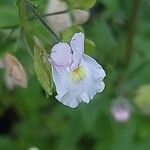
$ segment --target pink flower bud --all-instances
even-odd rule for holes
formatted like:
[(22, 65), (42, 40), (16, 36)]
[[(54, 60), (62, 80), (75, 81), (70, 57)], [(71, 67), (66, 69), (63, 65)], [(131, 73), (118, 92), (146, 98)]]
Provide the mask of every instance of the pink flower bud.
[(119, 122), (127, 122), (129, 120), (131, 113), (131, 107), (127, 100), (125, 99), (126, 98), (120, 97), (118, 98), (112, 102), (111, 109), (111, 113), (115, 120)]

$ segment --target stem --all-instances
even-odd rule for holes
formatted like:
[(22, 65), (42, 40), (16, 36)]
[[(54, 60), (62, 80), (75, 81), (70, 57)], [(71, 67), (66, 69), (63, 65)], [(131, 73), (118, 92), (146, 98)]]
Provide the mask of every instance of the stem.
[(133, 52), (133, 42), (135, 30), (138, 17), (139, 8), (140, 4), (140, 0), (133, 0), (132, 10), (128, 21), (128, 25), (127, 38), (127, 47), (125, 53), (125, 68), (127, 68), (131, 60)]
[(123, 85), (126, 79), (126, 70), (128, 67), (130, 63), (133, 53), (133, 44), (134, 34), (136, 26), (138, 15), (139, 8), (140, 4), (140, 0), (131, 0), (133, 1), (132, 6), (132, 8), (128, 21), (127, 38), (127, 43), (124, 60), (124, 66), (123, 71), (122, 69), (120, 73), (119, 71), (118, 77), (115, 83), (114, 84), (114, 89), (115, 89), (119, 90), (115, 92), (119, 93), (124, 93), (124, 89), (123, 91), (122, 86)]
[(38, 13), (34, 8), (34, 6), (27, 0), (25, 0), (26, 3), (32, 12), (35, 16), (35, 17), (39, 19), (39, 20), (44, 26), (45, 27), (49, 30), (47, 31), (51, 31), (50, 32), (53, 36), (54, 40), (57, 42), (61, 42), (61, 40), (56, 33), (55, 33), (53, 29), (49, 27), (49, 26), (45, 21)]
[(32, 59), (33, 59), (33, 53), (29, 45), (27, 40), (25, 32), (24, 34), (22, 33), (21, 33), (24, 43), (28, 52)]
[(48, 17), (54, 15), (58, 15), (63, 14), (69, 12), (69, 9), (65, 10), (52, 13), (50, 13), (42, 15), (42, 17)]
[[(71, 8), (70, 10), (68, 10), (70, 17), (70, 18), (73, 24), (75, 20), (73, 13)], [(66, 0), (66, 2), (68, 6), (68, 7), (72, 8), (71, 7), (70, 1)]]

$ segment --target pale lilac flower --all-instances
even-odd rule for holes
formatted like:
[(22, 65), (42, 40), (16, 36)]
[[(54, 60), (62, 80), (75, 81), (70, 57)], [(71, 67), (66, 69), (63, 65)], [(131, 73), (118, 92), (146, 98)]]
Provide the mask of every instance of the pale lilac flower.
[(119, 122), (127, 122), (129, 119), (131, 115), (131, 107), (127, 100), (125, 98), (121, 97), (120, 97), (116, 99), (112, 102), (111, 111), (111, 113), (115, 120)]
[(103, 80), (105, 76), (105, 72), (101, 66), (92, 58), (84, 53), (84, 34), (82, 32), (74, 34), (69, 44), (60, 42), (61, 43), (56, 44), (52, 49), (50, 57), (50, 61), (52, 65), (52, 74), (53, 78), (56, 88), (57, 94), (56, 99), (66, 105), (72, 108), (74, 108), (78, 106), (80, 102), (84, 101), (82, 102), (88, 103), (92, 100), (96, 93), (104, 91), (103, 90), (105, 85), (104, 84)]

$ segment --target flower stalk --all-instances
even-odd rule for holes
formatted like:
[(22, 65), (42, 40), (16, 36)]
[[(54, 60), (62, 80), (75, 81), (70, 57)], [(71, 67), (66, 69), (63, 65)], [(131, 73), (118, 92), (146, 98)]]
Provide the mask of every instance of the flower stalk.
[(130, 16), (128, 20), (127, 39), (127, 45), (125, 53), (125, 68), (127, 68), (129, 64), (132, 57), (133, 51), (133, 42), (135, 30), (138, 17), (138, 14), (140, 6), (140, 0), (133, 0), (132, 8)]
[(56, 43), (57, 41), (57, 43), (62, 41), (61, 40), (59, 37), (51, 27), (49, 27), (49, 26), (45, 21), (38, 13), (35, 9), (33, 5), (27, 0), (25, 0), (25, 2), (28, 7), (32, 12), (34, 15), (43, 25), (51, 34), (53, 37)]

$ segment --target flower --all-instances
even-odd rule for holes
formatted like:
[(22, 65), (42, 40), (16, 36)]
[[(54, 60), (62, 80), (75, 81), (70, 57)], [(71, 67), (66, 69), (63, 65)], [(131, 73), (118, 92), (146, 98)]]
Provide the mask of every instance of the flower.
[(103, 80), (105, 76), (105, 72), (101, 66), (92, 58), (84, 53), (84, 34), (80, 32), (81, 33), (75, 33), (71, 40), (69, 44), (61, 42), (55, 45), (52, 49), (51, 54), (49, 60), (52, 65), (52, 74), (53, 78), (56, 88), (57, 94), (56, 99), (66, 105), (72, 108), (74, 108), (78, 106), (80, 102), (84, 101), (82, 102), (88, 103), (92, 100), (96, 93), (101, 92), (102, 92), (105, 86)]
[(130, 104), (126, 98), (122, 97), (119, 97), (113, 101), (112, 104), (111, 109), (111, 113), (115, 120), (119, 122), (127, 122), (129, 119), (131, 115), (131, 108)]
[[(61, 14), (54, 15), (50, 16), (47, 17), (47, 21), (49, 25), (59, 33), (61, 31), (62, 31), (68, 27), (72, 26), (73, 25), (79, 25), (84, 23), (88, 20), (90, 15), (88, 11), (81, 10), (77, 9), (73, 10), (72, 9), (72, 14), (74, 18), (74, 24), (72, 20), (69, 12)], [(68, 7), (65, 1), (59, 0), (49, 0), (47, 5), (46, 12), (47, 14), (52, 13), (53, 13), (66, 10), (68, 9)]]

